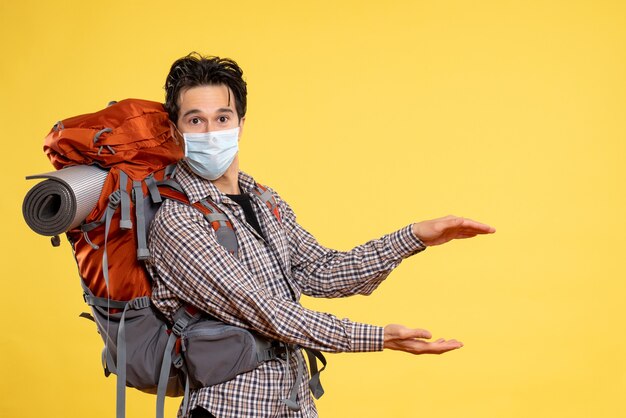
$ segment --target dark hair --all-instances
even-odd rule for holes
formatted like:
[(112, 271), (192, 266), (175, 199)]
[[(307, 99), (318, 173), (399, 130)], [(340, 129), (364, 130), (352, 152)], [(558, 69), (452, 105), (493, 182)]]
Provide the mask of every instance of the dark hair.
[(179, 108), (178, 100), (180, 93), (189, 88), (206, 85), (226, 85), (233, 93), (235, 100), (235, 106), (239, 120), (246, 115), (247, 99), (247, 92), (246, 83), (243, 79), (243, 71), (234, 60), (227, 58), (222, 58), (214, 56), (204, 56), (196, 52), (192, 52), (186, 56), (175, 61), (171, 67), (164, 86), (166, 93), (165, 107), (171, 120), (176, 123), (178, 118)]

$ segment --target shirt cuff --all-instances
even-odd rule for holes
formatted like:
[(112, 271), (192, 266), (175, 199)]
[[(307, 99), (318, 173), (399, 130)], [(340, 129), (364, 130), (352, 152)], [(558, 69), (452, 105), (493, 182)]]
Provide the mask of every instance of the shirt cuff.
[(350, 322), (351, 352), (361, 352), (382, 351), (384, 343), (384, 328), (382, 327), (367, 324)]
[(403, 259), (420, 252), (426, 249), (426, 245), (412, 232), (412, 225), (409, 225), (393, 233), (389, 234), (390, 242), (392, 250), (397, 256)]

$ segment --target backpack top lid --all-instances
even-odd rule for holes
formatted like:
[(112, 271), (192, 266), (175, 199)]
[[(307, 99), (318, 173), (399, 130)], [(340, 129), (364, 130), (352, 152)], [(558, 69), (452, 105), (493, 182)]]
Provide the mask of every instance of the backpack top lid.
[(161, 169), (183, 158), (183, 147), (173, 134), (175, 128), (161, 103), (137, 99), (125, 99), (97, 112), (73, 117), (57, 122), (44, 140), (44, 151), (56, 169), (74, 165), (97, 165), (106, 169), (116, 166), (125, 172), (132, 180), (142, 180), (147, 174)]

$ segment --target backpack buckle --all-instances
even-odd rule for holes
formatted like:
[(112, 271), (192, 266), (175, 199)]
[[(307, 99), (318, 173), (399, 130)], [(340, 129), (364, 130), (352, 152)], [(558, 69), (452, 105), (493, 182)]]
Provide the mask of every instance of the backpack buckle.
[(183, 331), (187, 326), (189, 322), (189, 319), (184, 316), (180, 318), (174, 323), (174, 324), (172, 328), (172, 332), (176, 335), (180, 337)]
[(136, 298), (131, 301), (131, 307), (136, 310), (142, 309), (146, 308), (150, 306), (150, 298), (146, 296), (138, 298)]
[(64, 129), (64, 125), (62, 121), (59, 120), (54, 124), (53, 129), (57, 132), (58, 132), (63, 129)]
[(286, 348), (282, 345), (272, 345), (259, 353), (258, 359), (261, 361), (267, 361), (277, 359), (279, 358), (283, 360), (287, 360), (287, 352)]
[(273, 347), (274, 354), (276, 358), (280, 358), (284, 360), (287, 360), (287, 352), (286, 347), (281, 344), (282, 345), (280, 345)]
[(109, 196), (109, 202), (108, 206), (112, 209), (115, 210), (119, 205), (121, 201), (121, 193), (118, 188), (118, 190), (113, 191)]
[(175, 368), (180, 369), (183, 365), (183, 358), (181, 354), (176, 354), (176, 356), (172, 358), (172, 364), (173, 364)]

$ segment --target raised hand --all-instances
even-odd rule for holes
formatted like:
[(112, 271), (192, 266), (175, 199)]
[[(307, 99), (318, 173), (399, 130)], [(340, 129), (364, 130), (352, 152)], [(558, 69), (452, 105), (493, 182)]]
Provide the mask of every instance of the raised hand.
[(495, 232), (495, 228), (488, 225), (477, 222), (470, 219), (450, 215), (441, 218), (419, 222), (412, 225), (412, 232), (427, 246), (433, 246), (443, 244), (454, 239), (461, 239), (470, 238), (480, 234), (490, 234)]
[(389, 349), (407, 352), (413, 354), (440, 354), (463, 347), (463, 343), (456, 340), (446, 340), (441, 338), (431, 342), (423, 340), (432, 338), (430, 331), (419, 329), (411, 329), (399, 324), (391, 324), (384, 327), (384, 348)]

